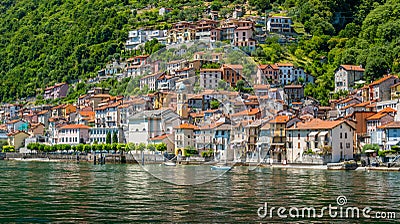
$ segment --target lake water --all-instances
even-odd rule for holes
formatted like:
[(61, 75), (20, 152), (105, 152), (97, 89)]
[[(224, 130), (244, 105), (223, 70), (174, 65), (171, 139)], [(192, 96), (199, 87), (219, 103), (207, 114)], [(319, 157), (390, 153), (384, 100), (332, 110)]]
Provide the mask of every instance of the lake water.
[[(140, 165), (106, 165), (102, 166), (85, 163), (78, 164), (70, 163), (0, 161), (0, 222), (149, 222), (190, 222), (213, 223), (219, 222), (228, 223), (269, 223), (274, 222), (329, 223), (333, 222), (340, 223), (379, 223), (396, 223), (400, 217), (400, 173), (395, 172), (335, 171), (298, 169), (259, 168), (251, 172), (245, 167), (235, 167), (224, 175), (219, 170), (212, 174), (208, 166), (183, 166), (169, 167), (157, 165), (148, 165), (147, 169), (152, 173), (146, 172)], [(300, 208), (312, 206), (319, 209), (330, 204), (338, 207), (337, 196), (346, 196), (347, 204), (342, 206), (357, 206), (361, 209), (369, 206), (372, 210), (371, 214), (378, 212), (396, 212), (397, 219), (367, 219), (360, 215), (360, 219), (340, 218), (332, 218), (326, 214), (322, 218), (294, 217), (283, 218), (276, 215), (263, 217), (266, 202), (268, 207)], [(154, 172), (168, 181), (175, 179), (181, 184), (206, 183), (184, 186), (178, 186), (156, 178)]]

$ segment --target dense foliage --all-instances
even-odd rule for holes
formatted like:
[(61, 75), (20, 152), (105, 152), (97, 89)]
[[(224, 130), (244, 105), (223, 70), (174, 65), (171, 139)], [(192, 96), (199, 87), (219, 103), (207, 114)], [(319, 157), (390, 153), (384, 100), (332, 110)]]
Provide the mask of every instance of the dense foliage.
[[(334, 70), (341, 64), (353, 64), (362, 65), (366, 70), (368, 81), (381, 77), (385, 72), (398, 73), (400, 69), (400, 0), (392, 0), (248, 0), (248, 6), (237, 0), (233, 2), (220, 0), (210, 1), (182, 0), (167, 1), (113, 0), (52, 0), (48, 1), (6, 0), (0, 2), (0, 101), (4, 102), (42, 94), (43, 88), (55, 83), (65, 81), (72, 84), (71, 93), (66, 100), (71, 102), (93, 85), (85, 83), (88, 78), (96, 76), (96, 72), (103, 67), (109, 60), (123, 58), (144, 52), (152, 54), (163, 46), (157, 43), (150, 42), (144, 46), (141, 52), (124, 52), (123, 47), (129, 30), (141, 27), (160, 29), (171, 28), (171, 23), (181, 20), (189, 20), (194, 21), (207, 16), (206, 9), (219, 10), (221, 17), (229, 15), (236, 6), (240, 6), (247, 14), (252, 13), (260, 15), (272, 12), (293, 17), (295, 30), (300, 35), (295, 35), (296, 41), (280, 44), (278, 36), (269, 36), (265, 44), (260, 45), (252, 54), (257, 61), (262, 63), (291, 62), (302, 67), (317, 78), (317, 83), (306, 86), (306, 94), (314, 97), (324, 104), (328, 104), (328, 97), (334, 86), (333, 79)], [(130, 80), (119, 82), (113, 78), (95, 85), (111, 88), (111, 94), (122, 94)], [(160, 16), (158, 11), (160, 7), (172, 8), (172, 12)], [(133, 88), (135, 93), (141, 93)]]

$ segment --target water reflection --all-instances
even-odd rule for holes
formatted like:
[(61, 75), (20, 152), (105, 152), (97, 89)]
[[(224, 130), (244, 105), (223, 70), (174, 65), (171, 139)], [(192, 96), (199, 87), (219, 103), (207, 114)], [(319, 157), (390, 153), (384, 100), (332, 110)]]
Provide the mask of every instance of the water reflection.
[[(398, 201), (399, 195), (400, 177), (399, 173), (390, 172), (348, 172), (316, 170), (274, 169), (267, 168), (250, 171), (245, 167), (236, 167), (231, 171), (221, 176), (216, 175), (213, 181), (191, 186), (179, 186), (162, 181), (146, 172), (139, 165), (115, 165), (95, 166), (91, 164), (18, 162), (0, 161), (0, 193), (1, 201), (0, 222), (114, 222), (119, 221), (128, 223), (150, 221), (157, 222), (194, 222), (209, 223), (222, 222), (226, 223), (243, 222), (300, 222), (331, 223), (332, 219), (312, 220), (283, 220), (276, 218), (269, 220), (262, 220), (257, 215), (257, 208), (266, 202), (273, 206), (323, 206), (336, 203), (336, 196), (345, 195), (350, 205), (370, 206), (375, 210), (385, 209), (398, 212), (400, 208)], [(183, 184), (210, 178), (211, 173), (209, 167), (195, 166), (178, 166), (171, 169), (154, 165), (153, 169), (162, 177), (175, 178)], [(355, 220), (340, 220), (336, 223), (353, 223)], [(376, 220), (362, 220), (374, 224)]]

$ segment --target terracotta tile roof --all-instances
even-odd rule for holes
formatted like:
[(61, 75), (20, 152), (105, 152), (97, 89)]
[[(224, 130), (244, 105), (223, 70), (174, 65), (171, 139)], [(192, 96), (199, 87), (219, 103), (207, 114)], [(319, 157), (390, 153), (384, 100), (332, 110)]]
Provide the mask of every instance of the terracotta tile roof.
[(201, 72), (213, 71), (222, 72), (222, 69), (220, 68), (201, 68), (200, 71)]
[(231, 117), (244, 116), (252, 116), (257, 114), (260, 113), (260, 109), (258, 108), (255, 109), (245, 110), (231, 115)]
[(273, 119), (268, 122), (270, 123), (287, 123), (289, 120), (289, 116), (283, 115), (279, 115), (281, 116), (277, 116)]
[(396, 87), (400, 85), (400, 81), (399, 83), (397, 83), (391, 86), (391, 88), (392, 88)]
[(198, 127), (194, 125), (188, 123), (184, 123), (176, 127), (173, 128), (177, 129), (197, 129)]
[(372, 102), (369, 101), (365, 101), (367, 102), (360, 103), (355, 105), (354, 107), (364, 107), (370, 104)]
[(398, 111), (390, 107), (387, 107), (379, 111), (379, 113), (395, 113)]
[(43, 115), (49, 112), (48, 110), (44, 110), (40, 111), (37, 115)]
[(267, 64), (263, 65), (259, 65), (258, 67), (262, 70), (264, 70), (268, 68), (269, 67), (275, 70), (278, 70), (279, 68), (277, 65), (273, 64)]
[(9, 136), (14, 136), (18, 134), (23, 133), (29, 136), (29, 134), (28, 133), (24, 131), (18, 131), (20, 130), (12, 132), (6, 135)]
[(356, 65), (340, 65), (341, 68), (342, 66), (345, 70), (352, 71), (358, 71), (363, 72), (366, 70), (364, 69), (360, 66)]
[(255, 89), (269, 89), (269, 85), (264, 85), (258, 84), (260, 85), (255, 85), (254, 84), (253, 89), (257, 90)]
[(168, 137), (168, 135), (166, 134), (162, 134), (164, 135), (160, 135), (149, 139), (152, 141), (162, 140)]
[(349, 108), (353, 107), (357, 104), (355, 103), (351, 104), (350, 104), (344, 107), (340, 108), (341, 110), (345, 110)]
[(400, 121), (394, 121), (392, 122), (391, 122), (385, 125), (379, 126), (377, 127), (380, 129), (391, 129), (400, 128)]
[(368, 120), (378, 120), (386, 116), (388, 114), (386, 113), (378, 113), (376, 114), (371, 116), (365, 119)]
[(239, 27), (235, 29), (237, 30), (248, 30), (253, 28), (249, 26), (243, 26), (245, 27)]
[(370, 86), (372, 86), (376, 85), (381, 84), (381, 83), (393, 78), (394, 78), (394, 79), (398, 77), (394, 75), (387, 75), (375, 81), (370, 84), (368, 85)]
[(97, 94), (92, 97), (93, 98), (109, 98), (112, 96), (108, 94)]
[(80, 111), (79, 114), (84, 117), (94, 117), (95, 116), (95, 112), (93, 111)]
[(62, 129), (89, 129), (90, 127), (85, 125), (79, 124), (68, 124), (70, 125), (66, 125), (62, 127), (60, 128)]
[(312, 120), (302, 123), (304, 122), (299, 122), (295, 125), (290, 128), (287, 129), (290, 130), (306, 130), (308, 129), (313, 130), (332, 129), (337, 126), (343, 123), (347, 123), (348, 124), (345, 120), (337, 120), (333, 121), (317, 119), (312, 119)]
[(51, 110), (62, 109), (64, 106), (64, 104), (60, 104), (62, 105), (58, 105), (51, 108)]
[(284, 89), (299, 88), (303, 88), (303, 86), (301, 85), (286, 85), (285, 84)]
[(8, 122), (6, 123), (8, 124), (14, 124), (20, 121), (19, 119), (14, 119), (16, 120), (12, 120)]
[(220, 126), (221, 125), (225, 123), (223, 122), (218, 122), (214, 123), (206, 125), (201, 126), (196, 129), (200, 130), (206, 130), (213, 129)]
[(224, 64), (223, 66), (224, 68), (228, 68), (242, 70), (243, 68), (243, 66), (239, 64)]
[(199, 112), (201, 113), (190, 113), (190, 116), (193, 117), (204, 117), (204, 112)]

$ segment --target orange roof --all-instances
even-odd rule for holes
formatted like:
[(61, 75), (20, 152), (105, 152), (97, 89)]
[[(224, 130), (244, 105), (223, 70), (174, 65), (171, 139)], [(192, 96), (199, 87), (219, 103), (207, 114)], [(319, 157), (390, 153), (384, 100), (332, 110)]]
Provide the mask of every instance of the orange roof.
[(342, 110), (346, 110), (347, 109), (355, 106), (357, 104), (355, 103), (351, 104), (350, 104), (346, 106), (341, 108)]
[(397, 76), (391, 75), (387, 75), (371, 83), (369, 86), (372, 86), (380, 84), (383, 82), (392, 78), (397, 78)]
[(355, 105), (354, 107), (364, 107), (370, 104), (372, 102), (369, 101), (365, 101), (367, 102), (360, 103)]
[(12, 124), (16, 123), (20, 121), (19, 119), (15, 119), (17, 120), (12, 120), (6, 123), (8, 124)]
[(270, 121), (268, 122), (271, 123), (287, 123), (289, 120), (289, 116), (285, 115), (281, 115), (276, 117)]
[(62, 127), (60, 128), (62, 129), (88, 129), (91, 127), (81, 124), (68, 124), (70, 125), (66, 125)]
[(364, 69), (360, 66), (354, 65), (339, 65), (342, 67), (346, 70), (351, 71), (358, 71), (363, 72), (366, 70)]
[(382, 118), (388, 114), (386, 113), (378, 113), (376, 114), (371, 116), (365, 119), (368, 120), (377, 120)]
[(390, 107), (387, 107), (378, 112), (381, 113), (395, 113), (398, 111)]
[(28, 133), (24, 131), (18, 131), (20, 130), (12, 132), (6, 135), (9, 136), (14, 136), (18, 134), (23, 133), (29, 136), (29, 134)]
[(42, 110), (44, 111), (40, 111), (37, 115), (43, 115), (49, 112), (48, 110)]
[(94, 117), (95, 116), (95, 112), (91, 111), (80, 111), (79, 114), (84, 117)]
[(260, 85), (255, 85), (254, 84), (253, 89), (269, 89), (269, 86), (268, 85), (264, 85), (258, 84)]
[(259, 67), (262, 71), (263, 70), (267, 68), (270, 67), (275, 70), (278, 70), (279, 68), (277, 65), (273, 64), (267, 64), (263, 65), (259, 65)]
[(198, 127), (198, 129), (203, 130), (213, 129), (222, 125), (223, 124), (225, 123), (223, 122), (217, 122), (212, 124), (201, 126), (202, 127)]
[(162, 140), (168, 137), (168, 135), (166, 134), (162, 134), (164, 135), (155, 136), (157, 137), (150, 138), (151, 141)]
[(302, 130), (306, 129), (315, 130), (327, 129), (331, 129), (339, 125), (340, 124), (347, 122), (343, 120), (337, 120), (333, 121), (317, 119), (312, 119), (312, 120), (302, 123), (304, 122), (298, 122), (297, 124), (290, 128), (287, 129), (292, 130)]
[(230, 115), (233, 117), (240, 116), (252, 116), (257, 114), (260, 113), (260, 109), (258, 108), (254, 109), (246, 110)]
[(236, 69), (240, 70), (243, 69), (243, 66), (239, 64), (224, 64), (223, 67), (226, 68)]
[(107, 94), (97, 94), (92, 97), (94, 98), (108, 98), (112, 96), (108, 94)]
[(187, 123), (184, 123), (180, 125), (176, 127), (174, 128), (176, 129), (197, 129), (197, 126)]
[(303, 86), (301, 85), (295, 85), (291, 84), (293, 85), (286, 85), (285, 84), (284, 89), (299, 88), (303, 88)]
[(204, 112), (199, 112), (201, 113), (190, 113), (190, 116), (193, 117), (204, 117)]
[(400, 128), (400, 121), (395, 121), (391, 122), (385, 125), (379, 126), (378, 127), (378, 128), (383, 129), (389, 129)]

